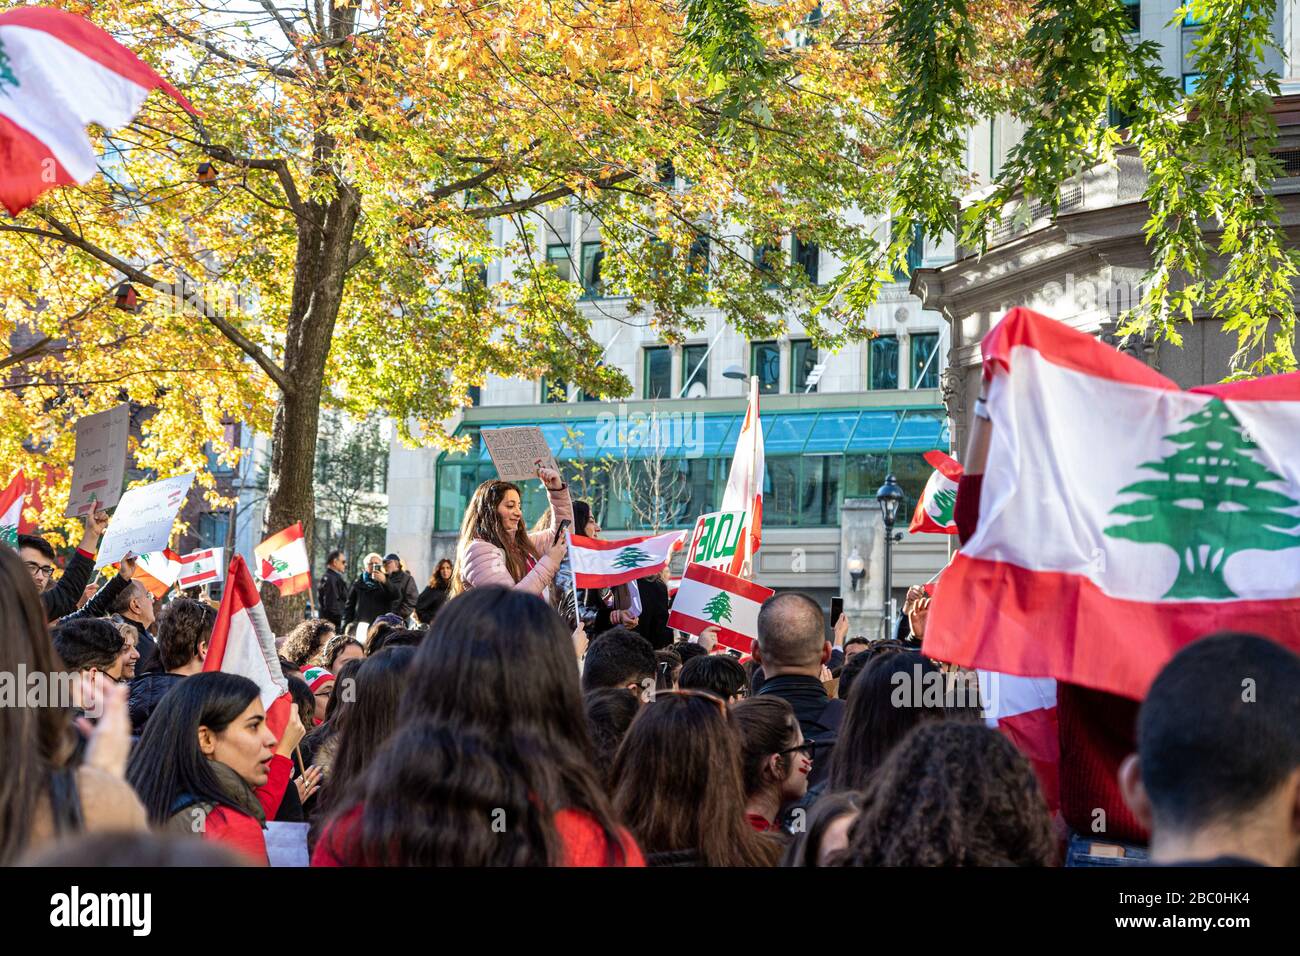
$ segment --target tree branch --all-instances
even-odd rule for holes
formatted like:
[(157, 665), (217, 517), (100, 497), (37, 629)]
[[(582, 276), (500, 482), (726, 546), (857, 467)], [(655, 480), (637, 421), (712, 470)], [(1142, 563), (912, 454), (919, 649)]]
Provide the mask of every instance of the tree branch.
[(160, 14), (154, 14), (155, 19), (177, 36), (204, 49), (219, 58), (231, 63), (259, 71), (264, 71), (279, 77), (296, 81), (300, 80), (299, 72), (283, 67), (273, 67), (268, 64), (243, 58), (224, 50), (211, 42), (189, 34), (172, 24)]
[[(479, 220), (529, 210), (575, 193), (573, 187), (565, 186), (518, 200), (494, 206), (480, 207), (468, 210), (470, 217)], [(593, 185), (598, 189), (607, 189), (619, 183), (635, 177), (637, 173), (630, 171), (623, 171), (609, 175), (601, 180), (597, 180)]]

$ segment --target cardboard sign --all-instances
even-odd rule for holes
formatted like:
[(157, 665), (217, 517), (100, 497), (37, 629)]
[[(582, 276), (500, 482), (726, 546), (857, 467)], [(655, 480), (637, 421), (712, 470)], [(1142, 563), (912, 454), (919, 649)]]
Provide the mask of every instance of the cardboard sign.
[(744, 530), (745, 511), (725, 511), (707, 514), (698, 518), (691, 536), (687, 557), (687, 564), (695, 563), (720, 570), (729, 571)]
[(129, 405), (124, 403), (112, 409), (78, 419), (75, 426), (76, 440), (70, 496), (66, 515), (82, 515), (117, 504), (121, 498), (128, 451), (129, 421)]
[(192, 472), (132, 489), (122, 495), (101, 542), (96, 562), (96, 569), (116, 563), (129, 553), (139, 555), (162, 550), (167, 547), (176, 516), (183, 505), (194, 478)]
[(483, 429), (480, 434), (497, 470), (499, 479), (503, 481), (520, 481), (535, 478), (539, 461), (544, 466), (558, 471), (558, 467), (540, 428), (536, 426), (518, 426), (502, 428)]

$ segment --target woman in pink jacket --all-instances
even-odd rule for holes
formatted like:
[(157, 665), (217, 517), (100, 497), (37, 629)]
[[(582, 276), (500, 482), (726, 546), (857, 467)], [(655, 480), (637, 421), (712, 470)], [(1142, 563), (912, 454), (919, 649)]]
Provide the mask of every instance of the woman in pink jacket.
[(572, 519), (573, 511), (567, 488), (556, 470), (539, 466), (537, 473), (547, 490), (553, 518), (550, 528), (531, 535), (526, 532), (521, 507), (520, 490), (516, 484), (493, 479), (480, 485), (473, 496), (462, 524), (452, 589), (453, 596), (470, 588), (488, 585), (502, 585), (545, 596), (567, 549), (566, 538), (553, 541), (559, 522)]

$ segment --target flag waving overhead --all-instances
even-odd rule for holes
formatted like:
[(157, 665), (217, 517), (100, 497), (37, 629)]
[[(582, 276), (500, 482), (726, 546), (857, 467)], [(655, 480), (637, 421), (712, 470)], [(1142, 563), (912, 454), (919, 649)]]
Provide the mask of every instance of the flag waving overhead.
[(752, 577), (755, 555), (761, 544), (762, 500), (765, 471), (764, 444), (759, 409), (759, 394), (757, 377), (753, 377), (747, 411), (736, 446), (721, 507), (722, 511), (745, 512), (745, 534), (737, 546), (730, 571), (745, 578)]
[(656, 573), (670, 560), (672, 552), (682, 547), (687, 531), (677, 531), (653, 536), (646, 536), (610, 541), (569, 534), (569, 555), (574, 578), (576, 588), (601, 588), (612, 587)]
[(1154, 370), (1084, 334), (1026, 309), (1014, 309), (984, 338), (983, 352), (991, 441), (980, 494), (978, 527), (942, 576), (925, 633), (925, 654), (954, 663), (1027, 676), (1048, 676), (1140, 700), (1162, 665), (1184, 644), (1218, 630), (1251, 631), (1300, 649), (1300, 372), (1184, 391)]
[(276, 585), (283, 597), (310, 589), (309, 563), (302, 527), (300, 522), (271, 536), (256, 547), (254, 553), (257, 560), (257, 576), (260, 581)]
[(668, 626), (699, 636), (706, 628), (717, 627), (719, 644), (749, 653), (757, 636), (757, 616), (762, 604), (774, 591), (741, 578), (698, 564), (688, 564), (685, 570), (668, 619)]
[(72, 13), (50, 8), (20, 7), (0, 14), (0, 200), (13, 216), (34, 202), (43, 192), (55, 186), (88, 181), (96, 173), (98, 160), (85, 129), (90, 123), (114, 131), (131, 121), (151, 90), (161, 89), (189, 112), (196, 111), (176, 89), (108, 33)]
[(26, 488), (26, 480), (23, 472), (19, 471), (7, 487), (0, 494), (0, 540), (12, 547), (17, 548), (17, 535), (23, 531), (22, 515)]
[(225, 567), (223, 559), (224, 548), (214, 548), (180, 556), (181, 571), (178, 581), (181, 588), (187, 588), (199, 585), (223, 580)]
[(267, 714), (267, 724), (278, 740), (288, 723), (292, 699), (279, 663), (276, 641), (256, 587), (241, 556), (236, 555), (229, 566), (228, 579), (202, 670), (238, 674), (248, 678), (258, 685), (261, 699)]
[(958, 482), (963, 472), (960, 464), (945, 453), (936, 450), (925, 453), (923, 458), (936, 469), (931, 475), (918, 502), (909, 527), (909, 532), (921, 532), (951, 534), (957, 534), (954, 510)]

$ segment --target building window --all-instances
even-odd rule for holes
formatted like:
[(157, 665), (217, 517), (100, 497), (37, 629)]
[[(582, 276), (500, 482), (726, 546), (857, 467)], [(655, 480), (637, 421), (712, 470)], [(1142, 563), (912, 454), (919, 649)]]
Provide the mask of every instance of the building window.
[(1183, 94), (1188, 95), (1194, 93), (1202, 77), (1200, 73), (1183, 74), (1182, 80)]
[(1199, 27), (1204, 24), (1205, 20), (1203, 15), (1197, 15), (1190, 4), (1187, 7), (1183, 22), (1183, 26), (1189, 28)]
[(682, 350), (682, 375), (683, 387), (682, 394), (686, 397), (701, 397), (708, 394), (708, 367), (707, 356), (709, 348), (706, 344), (685, 345)]
[(691, 245), (688, 256), (687, 270), (688, 274), (698, 274), (706, 276), (709, 274), (709, 262), (710, 248), (709, 239), (704, 236), (697, 236)]
[(773, 276), (774, 264), (779, 257), (780, 248), (779, 244), (763, 243), (753, 245), (753, 262), (756, 270), (767, 275), (766, 288), (774, 288), (776, 284)]
[(604, 254), (601, 242), (582, 243), (581, 257), (582, 281), (584, 292), (583, 298), (598, 298), (603, 296), (603, 290), (601, 276), (601, 270)]
[(567, 403), (568, 384), (564, 382), (543, 377), (541, 381), (541, 402), (546, 403)]
[(780, 352), (778, 342), (755, 342), (751, 346), (751, 374), (759, 378), (759, 391), (763, 394), (771, 394), (779, 392), (780, 360)]
[(671, 398), (671, 349), (667, 346), (645, 348), (644, 364), (644, 398), (649, 399)]
[(1140, 32), (1141, 10), (1141, 3), (1136, 0), (1127, 0), (1124, 4), (1126, 16), (1129, 22), (1129, 27), (1132, 32)]
[(477, 385), (470, 385), (467, 390), (468, 397), (470, 401), (471, 406), (478, 407), (481, 403), (481, 387)]
[(912, 334), (910, 343), (911, 355), (911, 379), (913, 388), (937, 388), (939, 384), (939, 361), (937, 353), (939, 333)]
[(818, 386), (815, 378), (810, 385), (809, 379), (818, 363), (818, 350), (813, 347), (810, 340), (793, 340), (791, 344), (791, 390), (795, 393), (816, 392)]
[(817, 244), (800, 240), (797, 236), (792, 239), (792, 258), (805, 272), (811, 284), (818, 285), (820, 251)]
[(899, 354), (897, 337), (892, 335), (880, 335), (872, 338), (869, 343), (869, 389), (874, 390), (898, 389), (898, 364)]
[[(913, 224), (911, 240), (906, 252), (906, 269), (894, 269), (894, 281), (907, 281), (910, 275), (923, 265), (924, 249), (924, 233), (921, 224)], [(891, 225), (891, 244), (897, 236), (895, 225)]]
[(560, 243), (547, 245), (547, 261), (561, 279), (565, 281), (572, 281), (572, 266), (570, 249), (567, 243)]

